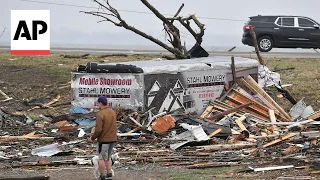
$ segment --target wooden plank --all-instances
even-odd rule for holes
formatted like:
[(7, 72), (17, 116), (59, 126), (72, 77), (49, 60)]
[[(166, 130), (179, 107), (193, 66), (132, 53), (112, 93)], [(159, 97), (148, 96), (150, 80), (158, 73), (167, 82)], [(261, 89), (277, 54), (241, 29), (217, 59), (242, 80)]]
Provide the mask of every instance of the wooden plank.
[(236, 120), (235, 121), (241, 130), (244, 131), (244, 130), (248, 131), (242, 122), (244, 122), (242, 121), (246, 119), (246, 117), (247, 116), (243, 115), (241, 117)]
[(223, 130), (220, 128), (211, 133), (208, 137), (211, 138), (221, 132)]
[(205, 110), (200, 117), (201, 119), (205, 119), (212, 111), (213, 110), (213, 106), (208, 106)]
[[(53, 104), (59, 101), (61, 96), (59, 94), (56, 98), (46, 104), (43, 105), (43, 107), (48, 107)], [(40, 109), (42, 107), (40, 106), (36, 106), (32, 108), (26, 111), (28, 111), (28, 112), (36, 109)]]
[(274, 101), (265, 91), (261, 88), (253, 78), (249, 75), (246, 79), (246, 80), (258, 93), (259, 94), (261, 95), (270, 103), (284, 116), (289, 120), (287, 121), (291, 121), (291, 117)]
[[(275, 110), (276, 117), (277, 115), (280, 119), (283, 118), (284, 118), (272, 105), (268, 105), (265, 103), (271, 104), (267, 102), (269, 101), (262, 101), (266, 104), (263, 104), (256, 100), (256, 99), (249, 96), (240, 92), (239, 90), (233, 90), (234, 96), (234, 98), (240, 101), (242, 99), (243, 99), (242, 101), (243, 103), (243, 100), (251, 101), (255, 103), (253, 106), (254, 107), (253, 110), (257, 109), (255, 110), (263, 111), (265, 116), (269, 119), (268, 109), (275, 109), (276, 111)], [(260, 99), (262, 98), (257, 97)], [(259, 96), (261, 97), (260, 94)]]
[(135, 132), (141, 128), (139, 127), (136, 128), (128, 132), (127, 134), (131, 134)]
[[(279, 138), (268, 143), (263, 145), (263, 148), (265, 148), (273, 145), (285, 140), (295, 136), (299, 134), (297, 133), (290, 133), (285, 136)], [(253, 149), (248, 152), (252, 153), (256, 151), (258, 149), (256, 148)]]
[(30, 133), (23, 136), (23, 137), (27, 137), (25, 138), (30, 137), (34, 137), (34, 136), (36, 132), (37, 131), (34, 131)]
[(257, 96), (258, 96), (259, 99), (266, 105), (270, 108), (272, 109), (276, 109), (273, 105), (269, 103), (266, 99), (259, 94), (257, 90), (250, 85), (244, 78), (241, 78), (240, 81), (251, 91)]
[(197, 148), (199, 148), (201, 150), (215, 151), (224, 150), (239, 149), (251, 147), (257, 145), (253, 143), (254, 144), (225, 144), (213, 145), (201, 146), (197, 146)]
[[(277, 119), (276, 121), (276, 117), (274, 111), (275, 110), (269, 109), (269, 114), (271, 123), (276, 123)], [(272, 126), (274, 130), (275, 135), (276, 134), (280, 133), (279, 132), (279, 128), (275, 125)]]
[(226, 115), (237, 111), (243, 108), (250, 106), (252, 103), (250, 103), (252, 102), (248, 103), (232, 108), (218, 114), (214, 115), (208, 119), (213, 120), (219, 118)]
[(32, 137), (16, 136), (0, 136), (0, 141), (2, 140), (6, 141), (19, 140), (35, 139), (38, 140), (52, 140), (55, 138), (53, 137)]

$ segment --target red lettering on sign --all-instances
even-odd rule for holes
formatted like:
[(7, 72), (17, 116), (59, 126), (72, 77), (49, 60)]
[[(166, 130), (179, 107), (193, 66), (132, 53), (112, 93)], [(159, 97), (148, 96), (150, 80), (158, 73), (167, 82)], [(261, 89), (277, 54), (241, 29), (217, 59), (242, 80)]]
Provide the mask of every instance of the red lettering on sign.
[(214, 97), (214, 93), (207, 93), (203, 94), (199, 94), (199, 98), (213, 98)]
[(95, 78), (80, 78), (79, 85), (98, 85), (99, 80)]

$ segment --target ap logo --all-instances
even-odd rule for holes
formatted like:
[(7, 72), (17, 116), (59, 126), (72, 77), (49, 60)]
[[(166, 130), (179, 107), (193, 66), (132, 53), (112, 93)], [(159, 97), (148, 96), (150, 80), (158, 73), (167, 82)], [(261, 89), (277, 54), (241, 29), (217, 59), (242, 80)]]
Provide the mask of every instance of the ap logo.
[(50, 10), (11, 10), (11, 55), (50, 55)]

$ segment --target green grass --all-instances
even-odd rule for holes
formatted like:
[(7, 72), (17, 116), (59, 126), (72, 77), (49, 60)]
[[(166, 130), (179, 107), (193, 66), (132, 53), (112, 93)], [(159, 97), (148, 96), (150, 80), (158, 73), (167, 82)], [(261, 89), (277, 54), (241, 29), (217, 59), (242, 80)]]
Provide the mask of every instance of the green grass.
[[(296, 69), (290, 70), (280, 71), (281, 78), (282, 84), (292, 84), (294, 85), (286, 88), (293, 96), (297, 101), (301, 100), (303, 98), (307, 105), (311, 105), (315, 110), (320, 110), (320, 92), (319, 94), (320, 86), (320, 59), (287, 59), (289, 58), (281, 59), (277, 58), (273, 58), (268, 60), (267, 66), (271, 69), (277, 69), (293, 67)], [(285, 104), (290, 107), (289, 103), (284, 101), (278, 103)]]

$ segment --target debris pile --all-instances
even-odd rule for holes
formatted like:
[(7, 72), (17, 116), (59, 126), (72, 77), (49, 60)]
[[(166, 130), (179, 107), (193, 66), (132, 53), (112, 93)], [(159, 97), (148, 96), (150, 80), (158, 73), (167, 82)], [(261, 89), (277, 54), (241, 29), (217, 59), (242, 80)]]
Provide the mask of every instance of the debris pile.
[[(219, 98), (210, 102), (199, 117), (179, 111), (156, 114), (150, 109), (144, 113), (126, 109), (115, 108), (118, 119), (118, 135), (119, 139), (112, 161), (118, 165), (126, 165), (150, 163), (159, 163), (164, 166), (182, 166), (189, 169), (229, 166), (244, 166), (249, 168), (242, 172), (250, 171), (255, 172), (291, 168), (299, 169), (309, 167), (316, 173), (319, 167), (319, 137), (320, 111), (314, 112), (312, 107), (306, 105), (302, 100), (296, 103), (288, 113), (276, 103), (274, 99), (249, 76), (241, 79), (241, 86), (236, 83)], [(28, 116), (6, 112), (3, 107), (0, 113), (0, 161), (4, 163), (2, 168), (10, 167), (51, 166), (69, 165), (91, 166), (95, 151), (95, 144), (89, 143), (87, 139), (95, 126), (95, 112), (74, 106), (70, 108), (70, 113), (57, 116), (47, 116), (41, 115), (41, 121), (35, 121)], [(58, 97), (43, 104), (36, 104), (35, 108), (46, 108), (60, 100)], [(50, 157), (63, 157), (59, 160), (51, 160)]]

